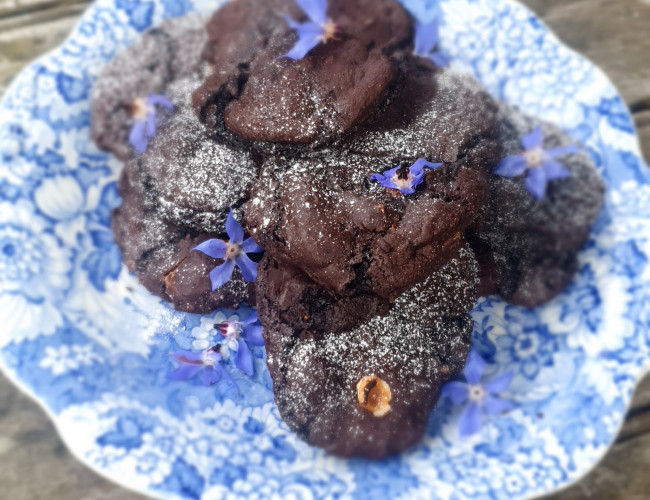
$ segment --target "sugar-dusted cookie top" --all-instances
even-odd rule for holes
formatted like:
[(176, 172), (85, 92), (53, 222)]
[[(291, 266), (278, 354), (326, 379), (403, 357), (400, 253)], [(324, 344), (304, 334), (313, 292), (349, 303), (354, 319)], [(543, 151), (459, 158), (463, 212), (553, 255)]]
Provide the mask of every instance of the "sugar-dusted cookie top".
[[(201, 70), (201, 54), (207, 40), (205, 25), (206, 19), (203, 15), (192, 14), (186, 16), (165, 21), (158, 27), (150, 29), (143, 34), (134, 45), (120, 53), (102, 70), (92, 91), (92, 113), (91, 134), (96, 145), (101, 149), (109, 151), (122, 160), (126, 160), (134, 156), (134, 147), (129, 140), (138, 111), (136, 103), (145, 103), (151, 95), (169, 95), (168, 86), (174, 81), (188, 77)], [(158, 106), (158, 123), (162, 122), (171, 114), (167, 108)], [(177, 106), (182, 103), (171, 98), (172, 105)]]
[(301, 144), (324, 143), (364, 120), (383, 99), (400, 74), (398, 54), (412, 49), (412, 28), (410, 16), (395, 0), (329, 0), (326, 15), (337, 27), (335, 37), (317, 46), (302, 59), (296, 60), (283, 57), (297, 43), (297, 37), (286, 16), (299, 23), (307, 20), (305, 13), (291, 0), (239, 0), (228, 4), (216, 12), (208, 25), (210, 41), (204, 55), (213, 68), (213, 73), (194, 94), (194, 102), (197, 112), (207, 124), (218, 129), (225, 129), (246, 140)]
[(397, 299), (394, 306), (386, 305), (381, 311), (375, 297), (359, 295), (351, 299), (335, 300), (306, 277), (265, 257), (260, 265), (260, 279), (256, 285), (260, 320), (263, 324), (268, 366), (272, 377), (276, 403), (285, 422), (304, 440), (339, 456), (362, 456), (375, 459), (402, 452), (421, 439), (442, 384), (462, 370), (468, 351), (473, 324), (466, 312), (474, 305), (477, 269), (471, 251), (464, 245), (448, 263), (430, 276), (427, 283), (408, 291)]
[[(477, 217), (485, 200), (489, 172), (501, 153), (493, 133), (474, 136), (471, 123), (480, 122), (479, 131), (494, 125), (495, 110), (483, 93), (475, 92), (473, 80), (427, 70), (429, 101), (419, 106), (415, 119), (425, 114), (441, 117), (422, 133), (412, 134), (408, 124), (385, 131), (383, 139), (387, 144), (398, 143), (407, 135), (414, 147), (398, 149), (390, 157), (371, 145), (376, 141), (361, 142), (371, 134), (357, 134), (358, 151), (350, 152), (346, 146), (335, 146), (306, 154), (293, 156), (280, 154), (267, 157), (262, 164), (259, 178), (245, 207), (248, 230), (263, 248), (278, 261), (298, 268), (321, 286), (340, 296), (347, 295), (361, 287), (391, 299), (425, 279), (457, 250), (464, 231)], [(470, 112), (464, 113), (447, 99), (454, 89), (466, 102)], [(413, 193), (391, 188), (384, 175), (389, 171), (396, 183), (414, 184)], [(414, 175), (418, 164), (423, 166), (419, 185)], [(444, 118), (447, 113), (455, 113), (455, 118)]]

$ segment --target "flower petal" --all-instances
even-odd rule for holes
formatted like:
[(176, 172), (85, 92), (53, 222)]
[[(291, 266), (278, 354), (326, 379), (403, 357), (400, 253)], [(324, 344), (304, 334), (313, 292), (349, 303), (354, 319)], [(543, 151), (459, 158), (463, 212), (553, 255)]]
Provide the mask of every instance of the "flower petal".
[(572, 176), (571, 172), (562, 164), (554, 160), (547, 160), (541, 165), (545, 171), (547, 182), (555, 179), (568, 178)]
[(528, 151), (541, 147), (543, 143), (544, 139), (544, 134), (541, 126), (536, 126), (536, 128), (531, 132), (523, 136), (521, 140), (521, 143), (525, 150)]
[(236, 338), (232, 337), (226, 340), (225, 345), (228, 349), (228, 351), (236, 352), (238, 350), (239, 346), (238, 341)]
[(312, 23), (306, 23), (301, 25), (296, 31), (298, 39), (293, 48), (287, 53), (282, 56), (293, 60), (298, 60), (302, 59), (314, 48), (321, 42), (324, 33), (322, 28), (316, 24)]
[(226, 222), (226, 231), (231, 243), (238, 244), (242, 244), (244, 237), (244, 232), (242, 227), (239, 222), (235, 220), (232, 209), (231, 207)]
[(202, 381), (203, 385), (208, 386), (214, 385), (216, 383), (221, 379), (220, 371), (216, 369), (216, 366), (208, 366), (203, 373), (202, 377)]
[(157, 129), (156, 120), (156, 115), (155, 110), (151, 112), (147, 113), (146, 127), (146, 131), (147, 137), (152, 138), (156, 136)]
[(236, 257), (235, 261), (245, 281), (250, 282), (255, 282), (257, 275), (257, 270), (258, 264), (254, 262), (245, 254), (242, 254)]
[(285, 20), (290, 27), (291, 29), (296, 30), (301, 26), (301, 24), (297, 22), (289, 16), (285, 15), (286, 16), (283, 16)]
[(235, 267), (235, 262), (231, 260), (226, 260), (223, 264), (217, 267), (210, 272), (210, 277), (212, 285), (212, 290), (214, 291), (222, 286), (229, 281), (232, 275), (233, 271)]
[(399, 166), (386, 171), (382, 174), (374, 174), (370, 177), (370, 181), (375, 181), (384, 187), (390, 189), (398, 189), (397, 185), (393, 181), (395, 174), (399, 169)]
[(383, 172), (383, 175), (387, 178), (392, 179), (395, 175), (397, 171), (402, 167), (399, 166), (397, 166), (393, 168)]
[(507, 371), (484, 384), (484, 388), (490, 393), (494, 394), (499, 393), (507, 389), (512, 381), (514, 374), (512, 371)]
[(547, 182), (546, 174), (544, 168), (532, 168), (529, 172), (525, 182), (526, 187), (530, 194), (538, 201), (542, 201), (546, 192)]
[(425, 25), (417, 21), (415, 28), (415, 54), (424, 57), (428, 56), (435, 48), (439, 41), (439, 22), (437, 17)]
[(451, 59), (446, 55), (439, 51), (429, 54), (428, 58), (438, 67), (446, 67), (450, 65)]
[[(393, 189), (399, 189), (392, 180), (394, 173), (397, 169), (393, 169), (384, 173), (384, 175), (380, 174), (375, 174), (370, 177), (370, 181), (376, 181), (382, 186), (386, 188)], [(387, 176), (390, 172), (392, 172), (391, 176)]]
[(253, 239), (250, 237), (244, 241), (241, 245), (241, 250), (245, 253), (261, 253), (265, 251), (255, 243)]
[(490, 415), (494, 415), (506, 412), (511, 410), (516, 406), (510, 401), (504, 400), (491, 396), (487, 396), (483, 404), (485, 411)]
[(179, 381), (186, 381), (192, 378), (201, 371), (204, 367), (203, 365), (185, 364), (174, 371), (167, 374), (167, 378), (170, 380)]
[(521, 175), (525, 172), (527, 164), (526, 163), (526, 158), (522, 155), (511, 155), (501, 160), (495, 169), (493, 174), (503, 177), (513, 177)]
[(218, 259), (222, 259), (226, 257), (227, 244), (223, 240), (215, 239), (209, 239), (195, 247), (193, 249), (201, 252), (213, 258)]
[(296, 0), (296, 3), (313, 22), (320, 25), (324, 25), (328, 22), (327, 15), (327, 0)]
[(476, 403), (471, 403), (460, 417), (459, 424), (460, 437), (467, 437), (477, 433), (480, 429), (482, 425), (482, 421), (480, 408)]
[(234, 362), (237, 367), (247, 375), (249, 376), (253, 376), (253, 357), (251, 352), (246, 343), (243, 339), (239, 339), (239, 345), (236, 356)]
[(244, 325), (249, 325), (258, 321), (259, 317), (258, 318), (258, 313), (255, 309), (246, 319), (242, 320), (241, 319), (241, 324)]
[(411, 182), (411, 185), (407, 187), (400, 189), (401, 193), (406, 195), (415, 193), (416, 189), (415, 188), (423, 182), (423, 174), (421, 173), (418, 175), (414, 176)]
[(423, 174), (423, 168), (428, 168), (434, 170), (438, 168), (444, 164), (442, 163), (433, 163), (421, 158), (413, 163), (409, 168), (410, 173), (415, 176)]
[(244, 328), (243, 332), (243, 336), (246, 341), (255, 346), (264, 346), (264, 340), (262, 334), (263, 329), (262, 325), (249, 325)]
[(463, 374), (464, 374), (467, 381), (470, 385), (478, 385), (483, 374), (485, 369), (485, 362), (476, 350), (472, 349), (469, 354), (467, 362), (463, 370)]
[(173, 112), (174, 107), (172, 103), (169, 98), (164, 95), (157, 95), (153, 94), (155, 95), (150, 95), (147, 99), (147, 103), (150, 105), (156, 105), (164, 107)]
[(570, 146), (552, 148), (544, 152), (549, 157), (554, 159), (563, 156), (580, 153), (582, 150), (579, 146), (575, 145), (568, 145)]
[(220, 377), (220, 378), (224, 379), (230, 383), (237, 391), (239, 394), (239, 388), (230, 374), (223, 366), (219, 365), (218, 364), (215, 368), (215, 369)]
[(146, 125), (144, 121), (140, 120), (136, 120), (130, 133), (129, 138), (129, 142), (135, 149), (139, 154), (142, 154), (147, 150), (148, 140), (146, 136)]
[(461, 404), (465, 402), (468, 398), (469, 392), (468, 385), (462, 382), (452, 381), (443, 386), (441, 393), (440, 395), (448, 398), (455, 404)]

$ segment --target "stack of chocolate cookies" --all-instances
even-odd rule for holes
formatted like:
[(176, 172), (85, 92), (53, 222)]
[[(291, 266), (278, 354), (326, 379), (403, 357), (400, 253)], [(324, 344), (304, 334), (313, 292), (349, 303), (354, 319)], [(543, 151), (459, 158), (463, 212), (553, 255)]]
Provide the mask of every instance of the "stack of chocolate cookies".
[[(533, 198), (522, 179), (494, 175), (503, 158), (521, 153), (520, 138), (541, 125), (543, 144), (536, 145), (539, 152), (570, 145), (570, 139), (561, 131), (494, 100), (471, 77), (435, 66), (429, 58), (414, 55), (414, 19), (394, 0), (330, 0), (326, 14), (337, 24), (337, 35), (296, 60), (284, 56), (296, 43), (295, 22), (307, 19), (293, 0), (239, 0), (227, 4), (207, 20), (196, 16), (171, 20), (144, 34), (136, 44), (112, 62), (100, 76), (93, 95), (93, 136), (97, 144), (126, 161), (119, 185), (124, 204), (113, 213), (113, 230), (126, 264), (149, 290), (186, 312), (205, 313), (246, 303), (258, 308), (276, 400), (283, 419), (304, 439), (336, 455), (378, 458), (402, 451), (420, 440), (442, 385), (461, 371), (469, 351), (473, 324), (469, 314), (479, 296), (495, 293), (516, 304), (533, 307), (554, 298), (575, 274), (576, 257), (602, 204), (603, 185), (587, 154), (575, 153), (562, 162), (570, 174), (548, 184), (543, 200)], [(214, 259), (194, 248), (209, 239), (229, 240), (226, 219), (230, 210), (265, 253), (251, 255), (259, 267), (253, 284), (236, 267), (229, 282), (213, 290), (209, 272), (229, 259)], [(158, 114), (158, 130), (149, 134), (146, 152), (137, 155), (128, 144), (134, 125), (134, 100), (164, 94), (175, 108)]]

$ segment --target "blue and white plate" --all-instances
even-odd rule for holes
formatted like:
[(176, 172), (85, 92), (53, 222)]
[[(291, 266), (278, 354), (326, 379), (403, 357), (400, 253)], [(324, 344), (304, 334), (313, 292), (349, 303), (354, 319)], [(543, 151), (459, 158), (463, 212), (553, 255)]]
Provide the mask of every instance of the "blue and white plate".
[[(421, 21), (429, 21), (438, 7), (442, 13), (442, 45), (456, 69), (474, 74), (493, 95), (564, 127), (592, 156), (608, 185), (606, 206), (580, 259), (580, 273), (566, 291), (549, 305), (533, 310), (520, 309), (495, 298), (482, 299), (475, 309), (475, 344), (488, 362), (488, 374), (513, 369), (516, 376), (505, 397), (517, 402), (514, 411), (488, 419), (477, 436), (459, 439), (457, 424), (462, 408), (441, 400), (431, 417), (425, 442), (399, 457), (380, 462), (335, 459), (295, 438), (277, 414), (262, 348), (255, 351), (255, 375), (251, 380), (227, 365), (241, 392), (222, 382), (208, 389), (195, 382), (171, 382), (165, 377), (173, 368), (168, 352), (178, 349), (202, 349), (213, 341), (209, 325), (217, 320), (178, 313), (145, 291), (123, 265), (109, 228), (109, 211), (120, 202), (115, 183), (121, 164), (95, 148), (89, 137), (89, 90), (102, 67), (121, 49), (133, 43), (140, 32), (166, 18), (217, 7), (219, 0), (101, 0), (90, 7), (66, 44), (23, 70), (0, 103), (0, 364), (4, 372), (47, 410), (70, 449), (87, 465), (124, 486), (163, 498), (239, 499), (329, 498), (524, 499), (560, 488), (583, 476), (606, 452), (621, 425), (636, 382), (650, 363), (650, 184), (630, 116), (615, 88), (595, 66), (562, 45), (534, 15), (511, 0), (403, 0)], [(220, 319), (236, 314), (219, 310)]]

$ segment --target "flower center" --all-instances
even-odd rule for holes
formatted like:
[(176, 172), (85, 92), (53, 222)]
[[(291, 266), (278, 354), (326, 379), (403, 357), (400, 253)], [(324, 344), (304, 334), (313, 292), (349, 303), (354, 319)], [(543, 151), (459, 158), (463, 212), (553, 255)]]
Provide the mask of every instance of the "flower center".
[(470, 401), (476, 403), (482, 403), (486, 396), (486, 393), (483, 387), (479, 385), (475, 385), (473, 386), (469, 386), (469, 394), (468, 396)]
[(414, 177), (408, 168), (406, 171), (401, 170), (396, 171), (394, 175), (392, 180), (395, 185), (400, 189), (409, 188), (413, 186)]
[(135, 98), (131, 104), (130, 111), (135, 120), (139, 120), (143, 121), (146, 120), (149, 109), (148, 105), (145, 99), (139, 98)]
[(239, 244), (228, 242), (227, 245), (226, 253), (226, 257), (224, 257), (228, 260), (235, 260), (242, 252)]
[(524, 152), (523, 154), (526, 160), (526, 163), (529, 168), (533, 168), (540, 167), (544, 160), (544, 155), (543, 151), (541, 147)]
[(323, 33), (321, 37), (322, 42), (325, 43), (330, 40), (337, 40), (338, 27), (332, 20), (328, 20), (328, 22), (321, 26), (323, 30)]
[(229, 339), (233, 338), (238, 340), (242, 332), (241, 324), (238, 322), (225, 322), (219, 325), (219, 329), (222, 336)]

